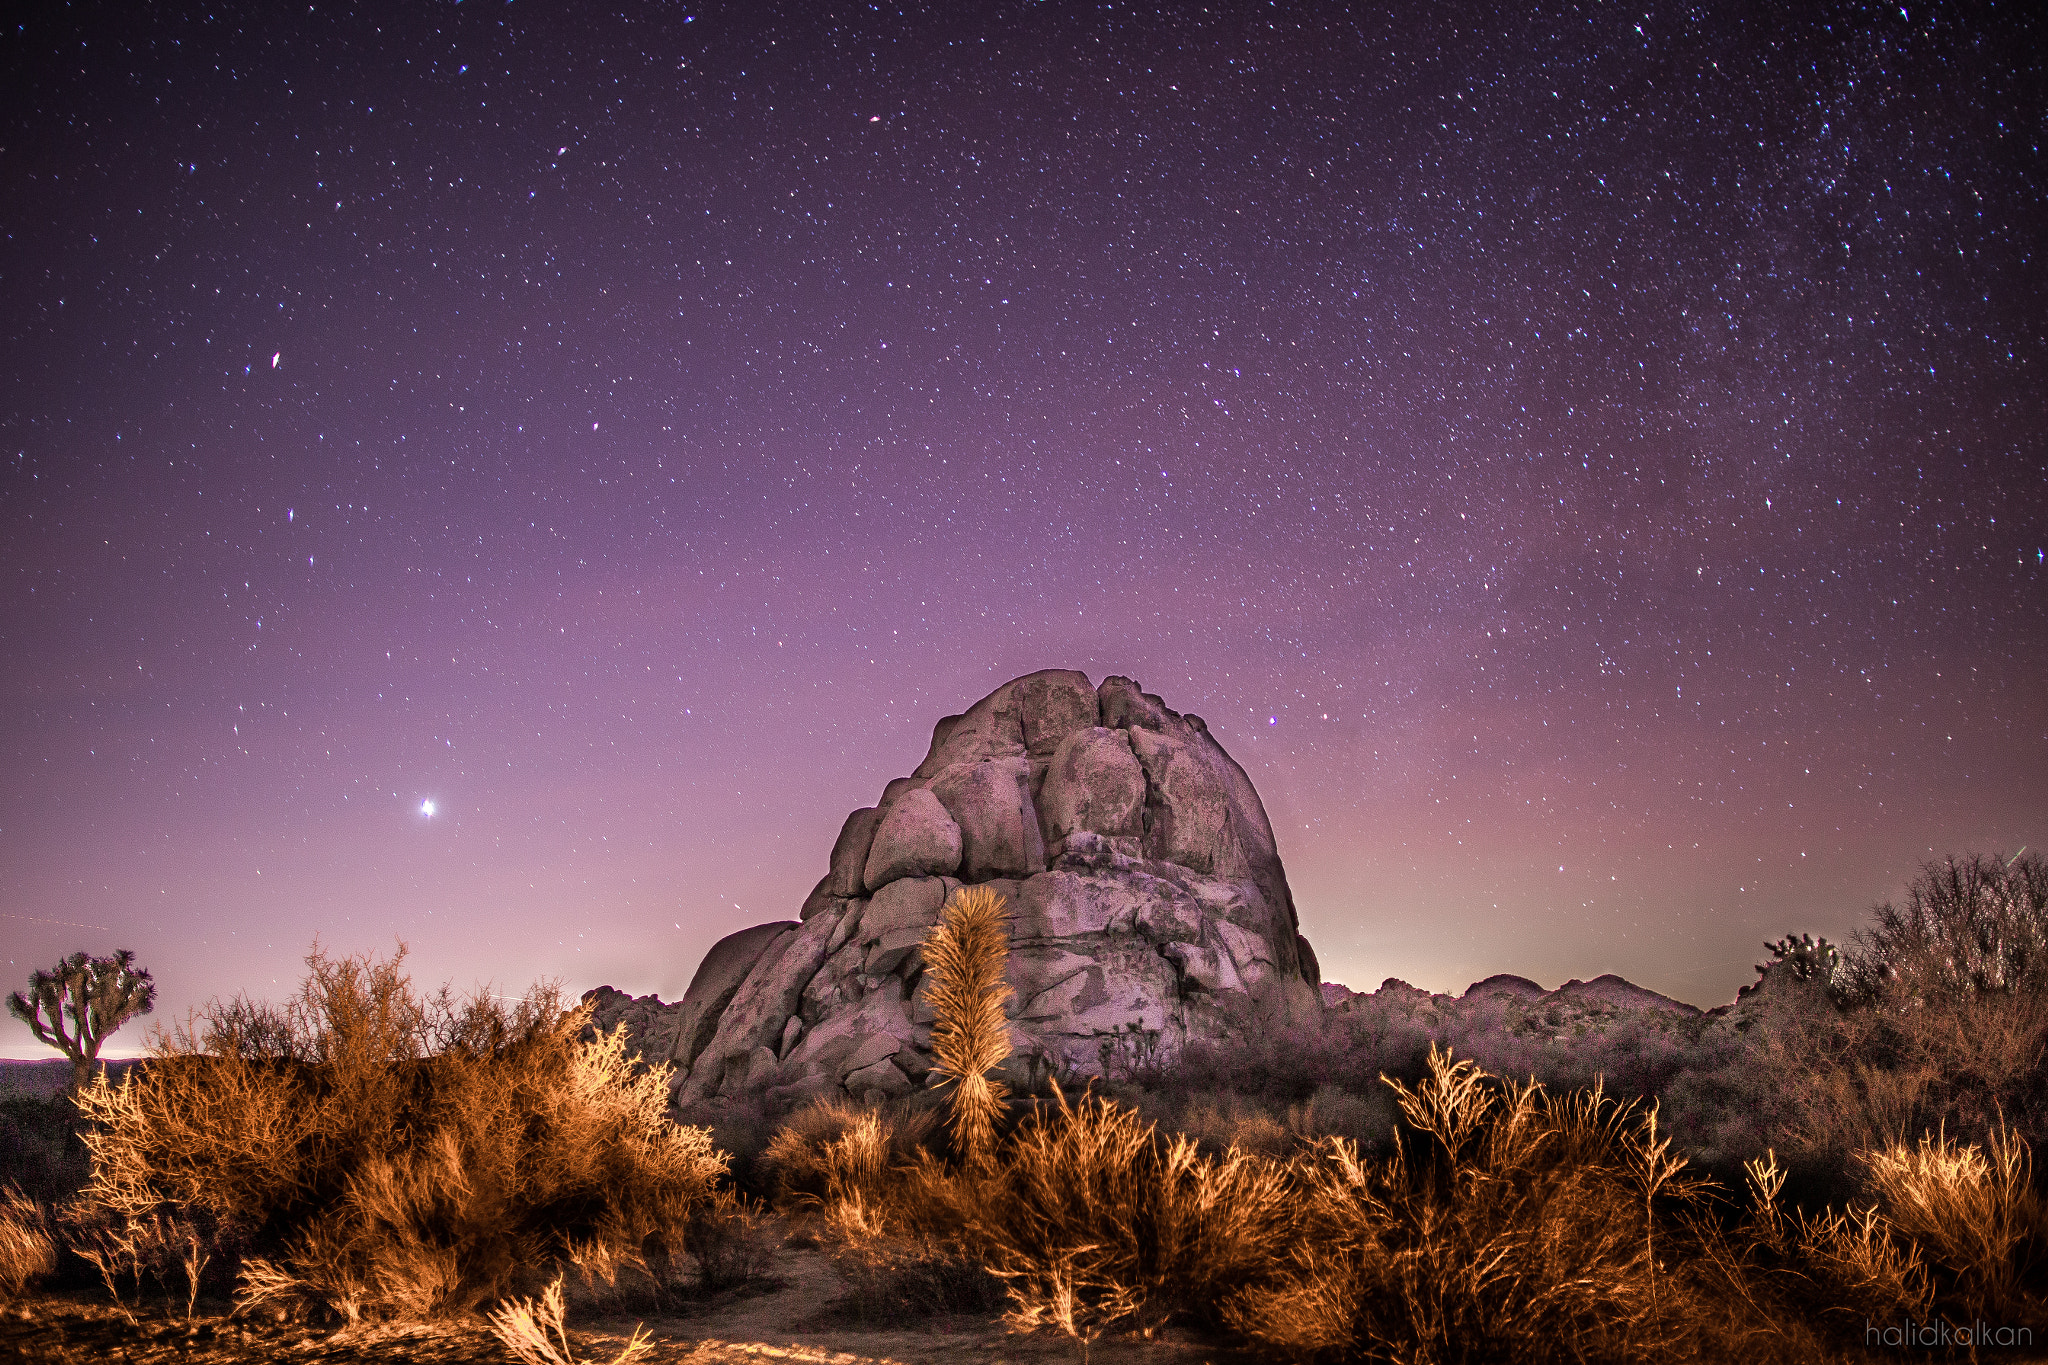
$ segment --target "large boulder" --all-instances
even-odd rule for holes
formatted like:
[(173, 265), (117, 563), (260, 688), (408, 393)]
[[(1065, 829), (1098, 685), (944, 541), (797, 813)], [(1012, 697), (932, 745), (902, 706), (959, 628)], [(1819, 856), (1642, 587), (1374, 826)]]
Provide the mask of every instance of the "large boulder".
[(928, 789), (912, 789), (888, 805), (876, 829), (864, 869), (864, 885), (870, 892), (906, 876), (951, 875), (959, 869), (963, 848), (963, 832), (940, 799)]
[(716, 943), (703, 959), (679, 1005), (667, 1059), (686, 1072), (715, 1033), (720, 1018), (745, 979), (763, 961), (774, 962), (799, 925), (785, 921), (758, 925), (730, 934)]
[(779, 1104), (827, 1094), (867, 1098), (904, 1093), (928, 1073), (932, 1016), (922, 997), (922, 944), (948, 896), (961, 885), (984, 885), (1004, 896), (1009, 910), (1012, 1045), (1053, 1067), (1088, 1073), (1174, 1053), (1191, 1041), (1299, 1021), (1323, 1009), (1314, 956), (1302, 938), (1269, 820), (1249, 779), (1196, 717), (1180, 715), (1124, 677), (1095, 686), (1078, 672), (1051, 669), (1014, 680), (936, 726), (929, 751), (911, 774), (888, 782), (877, 805), (850, 814), (798, 922), (763, 926), (720, 941), (674, 1017), (608, 998), (603, 1008), (630, 1028), (661, 1030), (685, 1103), (750, 1093)]
[(1031, 793), (1031, 764), (1023, 755), (951, 763), (933, 776), (928, 790), (941, 803), (958, 827), (961, 849), (959, 869), (963, 878), (974, 883), (994, 877), (1028, 875), (1045, 867), (1045, 850)]
[(1042, 782), (1039, 806), (1049, 847), (1059, 845), (1077, 829), (1108, 837), (1137, 837), (1143, 834), (1147, 787), (1146, 773), (1134, 755), (1132, 743), (1121, 729), (1096, 726), (1072, 730), (1053, 754)]

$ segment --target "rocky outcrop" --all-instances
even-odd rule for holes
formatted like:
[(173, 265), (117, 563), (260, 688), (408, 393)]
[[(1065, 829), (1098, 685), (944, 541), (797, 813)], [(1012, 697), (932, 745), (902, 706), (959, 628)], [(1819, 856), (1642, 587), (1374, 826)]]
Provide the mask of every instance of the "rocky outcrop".
[(920, 995), (923, 939), (950, 893), (963, 884), (987, 885), (1005, 896), (1011, 916), (1010, 1015), (1021, 1067), (1097, 1073), (1109, 1057), (1141, 1057), (1266, 1024), (1303, 1022), (1322, 1011), (1314, 956), (1302, 938), (1270, 824), (1249, 779), (1196, 717), (1180, 715), (1124, 677), (1095, 686), (1080, 672), (1048, 670), (1011, 681), (935, 728), (930, 750), (909, 776), (887, 782), (876, 804), (849, 815), (797, 922), (747, 929), (714, 947), (680, 1005), (605, 1000), (598, 1009), (628, 1022), (645, 1057), (673, 1061), (682, 1102), (756, 1092), (779, 1104), (821, 1095), (883, 1096), (905, 1092), (926, 1078), (931, 1019)]
[(1377, 1029), (1393, 1026), (1413, 1028), (1468, 1049), (1489, 1033), (1541, 1044), (1568, 1044), (1621, 1027), (1693, 1029), (1709, 1020), (1699, 1008), (1632, 984), (1615, 975), (1602, 975), (1589, 982), (1575, 979), (1552, 991), (1517, 975), (1499, 974), (1474, 983), (1459, 995), (1435, 994), (1390, 977), (1373, 993), (1356, 993), (1341, 987), (1323, 987), (1333, 1021), (1349, 1018)]

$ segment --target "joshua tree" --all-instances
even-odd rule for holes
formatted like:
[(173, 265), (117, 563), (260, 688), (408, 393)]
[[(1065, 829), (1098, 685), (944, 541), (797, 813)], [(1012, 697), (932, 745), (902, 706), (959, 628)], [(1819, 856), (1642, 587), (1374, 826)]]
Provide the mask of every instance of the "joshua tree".
[(994, 1121), (1007, 1090), (987, 1075), (1011, 1054), (1003, 1006), (1012, 992), (1005, 981), (1008, 940), (1003, 918), (1004, 897), (985, 887), (956, 890), (922, 946), (926, 972), (926, 997), (935, 1017), (932, 1039), (934, 1084), (953, 1084), (948, 1118), (957, 1149), (971, 1165), (984, 1166), (992, 1157)]
[[(153, 1010), (155, 987), (149, 970), (134, 968), (134, 952), (122, 948), (110, 957), (91, 958), (84, 952), (75, 953), (50, 970), (32, 972), (28, 992), (13, 992), (8, 1001), (10, 1012), (27, 1024), (40, 1041), (63, 1052), (74, 1063), (73, 1089), (86, 1085), (104, 1040), (130, 1018)], [(65, 1018), (68, 1013), (71, 1027), (67, 1033)]]

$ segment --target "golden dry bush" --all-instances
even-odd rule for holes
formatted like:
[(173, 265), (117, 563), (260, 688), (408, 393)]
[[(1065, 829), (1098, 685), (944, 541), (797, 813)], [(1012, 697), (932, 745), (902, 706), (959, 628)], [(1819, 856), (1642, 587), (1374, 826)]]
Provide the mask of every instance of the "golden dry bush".
[(2037, 1082), (2048, 1059), (2048, 992), (2013, 992), (1919, 998), (1893, 982), (1865, 1004), (1787, 1023), (1764, 1044), (1765, 1076), (1799, 1098), (1783, 1117), (1779, 1148), (1804, 1170), (1856, 1171), (1856, 1152), (1881, 1150), (1899, 1135), (1942, 1130), (1966, 1142), (1985, 1143), (2008, 1126), (2031, 1138), (2048, 1129), (2048, 1095)]
[(993, 1147), (995, 1119), (1000, 1115), (1006, 1089), (987, 1075), (1010, 1055), (1011, 1048), (1004, 1006), (1012, 993), (1004, 978), (1009, 944), (1002, 896), (983, 886), (956, 889), (922, 946), (925, 969), (925, 997), (934, 1014), (932, 1041), (934, 1084), (951, 1084), (949, 1123), (957, 1149), (970, 1164), (986, 1165)]
[(851, 1180), (854, 1186), (872, 1195), (891, 1167), (914, 1163), (924, 1150), (939, 1117), (934, 1110), (879, 1109), (842, 1099), (816, 1099), (793, 1112), (775, 1132), (760, 1161), (775, 1183), (776, 1197), (784, 1206), (821, 1205), (833, 1197), (833, 1191)]
[(1294, 1237), (1294, 1191), (1285, 1165), (1235, 1148), (1209, 1157), (1186, 1135), (1167, 1137), (1132, 1111), (1090, 1094), (1073, 1103), (1056, 1091), (1056, 1105), (1029, 1118), (1004, 1146), (991, 1172), (968, 1188), (974, 1203), (969, 1220), (973, 1243), (1008, 1287), (1017, 1327), (1053, 1326), (1079, 1337), (1118, 1325), (1150, 1328), (1178, 1316), (1211, 1322), (1228, 1295), (1272, 1279)]
[(1230, 1298), (1227, 1318), (1256, 1343), (1286, 1354), (1356, 1359), (1642, 1360), (1746, 1352), (1767, 1357), (1769, 1329), (1745, 1319), (1739, 1305), (1723, 1301), (1733, 1260), (1706, 1221), (1685, 1216), (1702, 1192), (1648, 1114), (1590, 1092), (1555, 1098), (1535, 1084), (1505, 1085), (1433, 1048), (1422, 1084), (1393, 1087), (1413, 1133), (1387, 1160), (1367, 1162), (1349, 1139), (1328, 1138), (1295, 1166), (1301, 1219), (1281, 1273)]
[[(765, 1156), (775, 1171), (786, 1199), (827, 1208), (846, 1203), (867, 1204), (883, 1200), (893, 1182), (891, 1135), (882, 1113), (847, 1106), (846, 1122), (834, 1132), (820, 1123), (821, 1132), (812, 1135), (797, 1125), (779, 1129)], [(829, 1113), (823, 1118), (840, 1117)]]
[(1934, 1289), (1920, 1247), (1901, 1237), (1873, 1205), (1840, 1212), (1830, 1209), (1799, 1218), (1794, 1233), (1796, 1271), (1818, 1292), (1804, 1302), (1820, 1318), (1835, 1316), (1851, 1323), (1859, 1319), (1926, 1321), (1934, 1299)]
[(868, 1321), (915, 1321), (936, 1312), (985, 1311), (1002, 1302), (1001, 1284), (990, 1276), (967, 1242), (979, 1182), (986, 1171), (950, 1170), (921, 1145), (933, 1122), (930, 1112), (900, 1114), (834, 1101), (818, 1101), (797, 1112), (772, 1140), (766, 1158), (778, 1181), (778, 1198), (787, 1210), (815, 1210), (818, 1228), (848, 1292), (841, 1306)]
[(1207, 1092), (1191, 1098), (1170, 1127), (1195, 1141), (1205, 1150), (1219, 1152), (1231, 1149), (1284, 1159), (1297, 1144), (1294, 1133), (1254, 1101), (1226, 1092)]
[(15, 1188), (0, 1190), (0, 1290), (10, 1295), (19, 1294), (51, 1273), (56, 1264), (56, 1243), (51, 1234), (47, 1210)]
[(698, 1269), (698, 1286), (708, 1290), (723, 1290), (767, 1278), (785, 1241), (779, 1224), (768, 1205), (728, 1187), (720, 1187), (709, 1202), (695, 1211), (687, 1242)]
[[(566, 1331), (563, 1280), (559, 1275), (537, 1300), (529, 1298), (509, 1300), (488, 1316), (491, 1331), (521, 1365), (580, 1365)], [(609, 1365), (627, 1365), (653, 1349), (653, 1342), (641, 1325)]]
[(511, 1009), (486, 994), (465, 1002), (415, 996), (397, 960), (329, 959), (315, 949), (300, 997), (281, 1012), (236, 1003), (159, 1041), (158, 1055), (117, 1088), (100, 1082), (79, 1099), (93, 1126), (89, 1203), (129, 1222), (192, 1207), (246, 1234), (254, 1251), (241, 1268), (241, 1300), (320, 1304), (344, 1319), (461, 1313), (503, 1295), (539, 1268), (568, 1261), (607, 1276), (677, 1250), (692, 1211), (709, 1198), (726, 1162), (706, 1131), (669, 1122), (664, 1068), (635, 1075), (619, 1032), (581, 1041), (588, 1010), (562, 1011), (553, 991), (539, 987)]
[(1898, 1237), (1946, 1274), (1953, 1306), (1967, 1313), (2031, 1321), (2040, 1316), (2041, 1303), (2031, 1300), (2022, 1279), (2028, 1254), (2048, 1239), (2048, 1217), (2032, 1180), (2030, 1150), (2018, 1136), (2001, 1128), (1985, 1146), (1960, 1144), (1943, 1133), (1925, 1135), (1912, 1147), (1897, 1141), (1860, 1155), (1880, 1208)]

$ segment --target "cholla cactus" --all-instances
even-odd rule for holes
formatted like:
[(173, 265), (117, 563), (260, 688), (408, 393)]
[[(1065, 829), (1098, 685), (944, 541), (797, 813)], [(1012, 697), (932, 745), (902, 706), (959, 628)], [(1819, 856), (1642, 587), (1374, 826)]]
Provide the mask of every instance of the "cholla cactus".
[(1788, 963), (1795, 979), (1804, 981), (1818, 978), (1824, 984), (1831, 982), (1840, 958), (1839, 950), (1824, 938), (1817, 940), (1807, 933), (1795, 938), (1789, 935), (1765, 946), (1773, 954), (1774, 962), (1757, 965), (1756, 969), (1761, 975), (1780, 963)]
[(133, 967), (135, 953), (123, 948), (110, 957), (93, 958), (82, 952), (74, 953), (50, 970), (32, 972), (28, 992), (15, 992), (7, 1000), (11, 1013), (28, 1025), (38, 1039), (68, 1056), (74, 1065), (74, 1089), (86, 1085), (105, 1038), (133, 1016), (153, 1010), (155, 987), (149, 971)]

